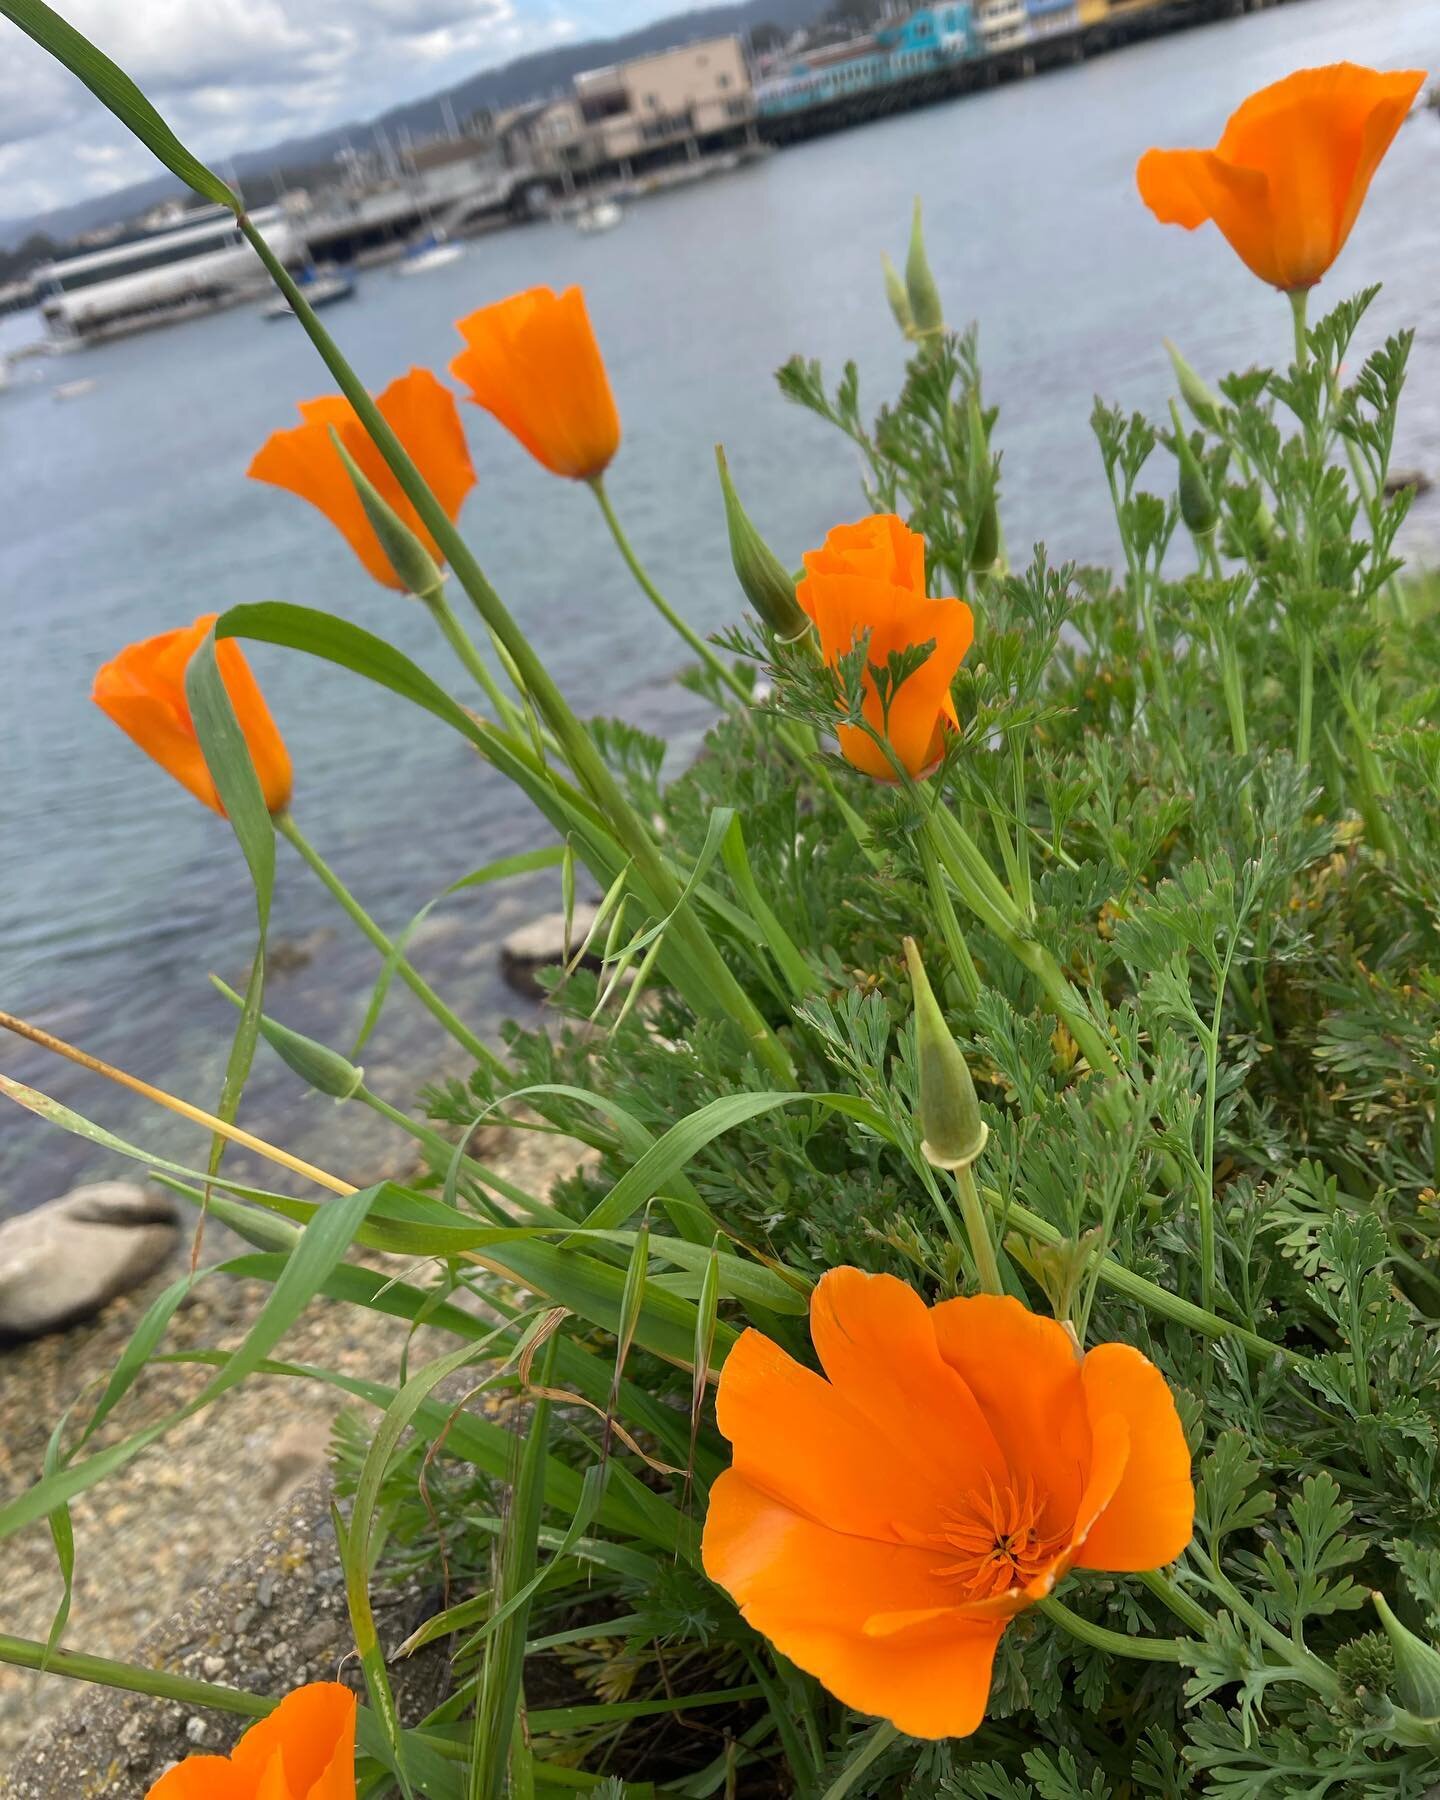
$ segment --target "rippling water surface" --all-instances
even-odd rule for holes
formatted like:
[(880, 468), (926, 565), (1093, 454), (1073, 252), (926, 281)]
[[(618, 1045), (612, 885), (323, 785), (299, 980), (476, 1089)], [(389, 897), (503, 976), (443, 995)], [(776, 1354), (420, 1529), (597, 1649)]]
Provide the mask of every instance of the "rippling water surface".
[[(1155, 226), (1134, 196), (1132, 165), (1149, 143), (1209, 143), (1245, 93), (1299, 65), (1337, 59), (1440, 68), (1440, 8), (1429, 0), (1308, 0), (790, 150), (753, 169), (634, 207), (621, 230), (589, 240), (560, 225), (518, 229), (472, 245), (463, 261), (421, 279), (366, 273), (357, 299), (327, 317), (361, 374), (375, 386), (416, 362), (441, 368), (457, 347), (453, 318), (527, 284), (584, 283), (626, 426), (612, 493), (655, 577), (698, 628), (712, 631), (735, 615), (710, 446), (722, 439), (758, 523), (791, 561), (858, 506), (857, 468), (842, 442), (778, 398), (770, 372), (794, 351), (857, 364), (872, 408), (894, 392), (904, 359), (879, 283), (879, 252), (902, 253), (911, 195), (923, 195), (932, 259), (952, 318), (979, 318), (989, 396), (999, 403), (1009, 543), (1045, 540), (1056, 558), (1110, 557), (1113, 535), (1087, 417), (1093, 393), (1156, 411), (1169, 393), (1166, 334), (1207, 374), (1287, 355), (1289, 309), (1252, 279), (1208, 229), (1194, 238)], [(94, 667), (127, 641), (240, 601), (277, 597), (338, 612), (384, 634), (463, 694), (421, 610), (371, 584), (318, 514), (243, 477), (252, 450), (326, 379), (299, 330), (244, 309), (59, 360), (25, 362), (0, 412), (0, 1005), (205, 1105), (214, 1102), (233, 1016), (205, 974), (244, 975), (254, 909), (237, 850), (224, 825), (153, 769), (87, 701)], [(547, 840), (524, 804), (440, 725), (339, 670), (260, 648), (253, 657), (297, 764), (296, 816), (378, 918), (395, 930), (444, 885), (495, 856)], [(703, 728), (703, 710), (672, 680), (684, 656), (627, 581), (586, 491), (547, 478), (483, 414), (464, 407), (479, 483), (462, 521), (484, 564), (580, 710), (615, 712), (672, 738), (680, 755)], [(1385, 280), (1364, 341), (1408, 323), (1419, 329), (1397, 460), (1440, 474), (1440, 117), (1425, 114), (1403, 129), (1327, 294)], [(271, 983), (270, 1008), (287, 1021), (343, 1046), (358, 1024), (375, 961), (283, 845), (273, 932), (296, 950)], [(489, 1032), (515, 1004), (495, 976), (495, 941), (516, 921), (558, 900), (558, 882), (537, 877), (446, 903), (414, 956), (466, 1017)], [(300, 1095), (263, 1048), (245, 1117), (356, 1178), (370, 1175), (391, 1146), (354, 1114)], [(124, 1170), (110, 1154), (9, 1109), (0, 1114), (0, 1213), (38, 1203), (80, 1178)], [(158, 1152), (195, 1159), (204, 1140), (94, 1078), (0, 1038), (0, 1066)], [(448, 1053), (427, 1014), (398, 989), (367, 1057), (373, 1084), (401, 1105)], [(1440, 536), (1440, 503), (1421, 501), (1409, 531), (1417, 554)], [(0, 351), (33, 333), (32, 321), (0, 318)], [(58, 403), (52, 385), (84, 375), (94, 389)]]

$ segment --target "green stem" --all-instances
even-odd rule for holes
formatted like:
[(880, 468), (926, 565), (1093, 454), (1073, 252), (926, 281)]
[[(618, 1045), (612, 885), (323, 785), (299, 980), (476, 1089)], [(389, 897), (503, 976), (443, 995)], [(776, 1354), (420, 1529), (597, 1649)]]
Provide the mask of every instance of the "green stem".
[(926, 830), (919, 833), (918, 844), (930, 902), (936, 916), (952, 969), (960, 986), (966, 1006), (974, 1007), (982, 991), (979, 977), (958, 920), (950, 893), (946, 886), (930, 832)]
[(588, 481), (611, 534), (637, 584), (666, 621), (716, 676), (748, 707), (752, 697), (748, 686), (669, 604), (637, 557), (611, 503), (602, 474)]
[(987, 1215), (971, 1167), (967, 1165), (953, 1171), (961, 1215), (983, 1293), (1000, 1296), (1005, 1290), (999, 1269)]
[[(1153, 1312), (1213, 1340), (1232, 1339), (1258, 1360), (1264, 1362), (1277, 1358), (1295, 1367), (1307, 1360), (1302, 1354), (1263, 1338), (1259, 1334), (1224, 1319), (1138, 1275), (1107, 1255), (1098, 1260), (1097, 1271), (1099, 1279), (1118, 1293)], [(1048, 1244), (1060, 1244), (1066, 1235), (1047, 1219), (1012, 1200), (1007, 1203), (1007, 1217), (1013, 1224)], [(998, 1206), (1000, 1195), (986, 1196)]]
[(289, 811), (275, 815), (275, 828), (294, 848), (355, 925), (457, 1043), (480, 1064), (508, 1080), (511, 1073), (502, 1059), (464, 1024), (399, 952), (393, 942), (367, 913), (300, 830)]
[(1141, 1583), (1160, 1599), (1189, 1629), (1203, 1637), (1209, 1630), (1213, 1622), (1209, 1614), (1194, 1600), (1158, 1569), (1142, 1572), (1139, 1577)]
[(1015, 861), (1018, 877), (1016, 901), (1027, 920), (1034, 920), (1034, 911), (1028, 820), (1028, 806), (1025, 776), (1025, 749), (1023, 734), (1015, 730), (1009, 734), (1015, 814)]
[(0, 1634), (0, 1663), (103, 1685), (192, 1706), (202, 1706), (251, 1718), (264, 1718), (278, 1703), (278, 1698), (264, 1697), (155, 1669), (63, 1649), (52, 1650), (38, 1642)]
[(1299, 689), (1296, 750), (1296, 761), (1302, 771), (1308, 769), (1310, 763), (1313, 727), (1315, 647), (1313, 634), (1307, 625), (1301, 625), (1299, 649)]
[(949, 810), (936, 805), (927, 812), (924, 826), (941, 863), (963, 900), (1037, 981), (1099, 1078), (1118, 1076), (1119, 1070), (1109, 1046), (1054, 956), (1030, 935), (1013, 898), (994, 874), (977, 845)]
[(478, 648), (460, 624), (441, 591), (419, 596), (435, 620), (462, 665), (479, 686), (498, 716), (510, 730), (518, 735), (523, 734), (523, 722), (512, 702), (505, 696), (479, 654)]
[(899, 1737), (898, 1729), (887, 1722), (881, 1722), (874, 1727), (862, 1748), (825, 1792), (822, 1800), (842, 1800), (853, 1791), (860, 1778)]
[[(658, 915), (672, 915), (682, 899), (680, 890), (643, 821), (634, 810), (589, 735), (401, 443), (287, 271), (247, 215), (240, 214), (239, 225), (340, 386), (469, 599), (514, 664), (527, 691), (554, 732), (566, 761), (629, 855)], [(680, 907), (669, 932), (691, 966), (682, 990), (700, 1015), (727, 1019), (737, 1027), (770, 1075), (789, 1089), (797, 1079), (790, 1056), (765, 1021), (704, 928), (685, 907)]]
[(1333, 1671), (1319, 1658), (1287, 1637), (1250, 1604), (1221, 1571), (1216, 1563), (1196, 1546), (1192, 1546), (1193, 1554), (1203, 1566), (1206, 1579), (1221, 1600), (1236, 1616), (1249, 1624), (1263, 1641), (1273, 1649), (1297, 1679), (1307, 1684), (1333, 1703), (1340, 1695), (1339, 1682)]
[(1035, 1602), (1037, 1610), (1081, 1642), (1112, 1655), (1134, 1659), (1183, 1665), (1193, 1662), (1202, 1646), (1186, 1639), (1157, 1639), (1131, 1636), (1108, 1629), (1076, 1614), (1050, 1594)]
[(1309, 288), (1299, 288), (1288, 292), (1293, 318), (1295, 358), (1297, 366), (1303, 371), (1309, 368), (1310, 352), (1306, 327), (1307, 321)]
[(1201, 1306), (1207, 1311), (1213, 1311), (1216, 1249), (1213, 1193), (1218, 1071), (1220, 1012), (1223, 1003), (1224, 983), (1222, 979), (1217, 997), (1215, 1015), (1205, 1043), (1206, 1078), (1202, 1173), (1198, 1194), (1200, 1251)]

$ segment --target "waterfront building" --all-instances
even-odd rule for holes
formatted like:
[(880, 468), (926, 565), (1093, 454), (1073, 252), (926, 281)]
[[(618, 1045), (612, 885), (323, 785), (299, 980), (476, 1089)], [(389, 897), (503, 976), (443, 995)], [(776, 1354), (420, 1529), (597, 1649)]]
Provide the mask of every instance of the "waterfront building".
[(754, 115), (754, 94), (740, 38), (730, 36), (710, 39), (576, 75), (574, 86), (587, 158), (596, 162), (629, 162), (662, 145), (698, 146), (699, 138), (747, 126)]
[(1026, 43), (1030, 35), (1030, 23), (1025, 0), (975, 0), (974, 20), (983, 53), (992, 54)]
[[(57, 257), (33, 271), (33, 282), (48, 330), (58, 339), (97, 339), (221, 306), (265, 289), (268, 280), (257, 255), (242, 235), (232, 209), (215, 204), (189, 208), (176, 204), (130, 227), (112, 231), (105, 247)], [(281, 260), (292, 260), (297, 244), (288, 207), (276, 205), (255, 210), (250, 216)]]
[(760, 115), (773, 116), (855, 96), (947, 66), (977, 53), (980, 49), (971, 0), (942, 0), (942, 4), (920, 7), (901, 19), (889, 21), (871, 34), (805, 51), (756, 84), (756, 104)]
[(969, 0), (951, 0), (951, 3), (920, 7), (901, 20), (881, 27), (875, 34), (875, 45), (889, 56), (891, 77), (921, 72), (947, 61), (973, 53), (978, 47)]
[(1030, 37), (1036, 39), (1078, 30), (1081, 24), (1079, 0), (1026, 0)]

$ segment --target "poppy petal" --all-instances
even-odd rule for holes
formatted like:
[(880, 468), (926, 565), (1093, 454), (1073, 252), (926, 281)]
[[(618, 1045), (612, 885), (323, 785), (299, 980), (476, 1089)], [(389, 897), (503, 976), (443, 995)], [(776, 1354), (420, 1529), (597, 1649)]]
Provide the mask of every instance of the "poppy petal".
[[(733, 1471), (726, 1471), (713, 1486), (702, 1548), (706, 1572), (735, 1598), (748, 1622), (800, 1667), (816, 1677), (847, 1706), (891, 1720), (904, 1734), (928, 1738), (969, 1735), (980, 1724), (988, 1696), (995, 1648), (1006, 1620), (969, 1617), (950, 1604), (955, 1586), (940, 1571), (945, 1555), (849, 1537), (803, 1518), (758, 1491)], [(914, 1613), (893, 1628), (894, 1614)]]
[(256, 1800), (253, 1785), (238, 1774), (229, 1759), (209, 1755), (188, 1757), (167, 1771), (147, 1792), (147, 1800)]
[(1002, 1485), (1007, 1475), (1005, 1459), (972, 1393), (956, 1372), (939, 1356), (929, 1308), (912, 1288), (892, 1276), (843, 1267), (826, 1272), (814, 1290), (810, 1311), (811, 1338), (825, 1374), (844, 1399), (879, 1432), (929, 1444), (937, 1478), (944, 1489), (965, 1491), (989, 1481)]
[(1177, 1558), (1193, 1534), (1194, 1496), (1190, 1454), (1174, 1399), (1160, 1371), (1134, 1347), (1112, 1343), (1097, 1346), (1087, 1354), (1080, 1372), (1086, 1407), (1099, 1435), (1099, 1422), (1107, 1414), (1119, 1415), (1127, 1427), (1129, 1450), (1121, 1480), (1082, 1544), (1076, 1562), (1079, 1567), (1116, 1572), (1153, 1570)]
[(901, 1431), (877, 1424), (826, 1380), (800, 1364), (759, 1332), (746, 1330), (730, 1351), (722, 1368), (715, 1410), (720, 1431), (732, 1442), (734, 1470), (775, 1501), (833, 1529), (893, 1545), (915, 1541), (931, 1526), (946, 1497), (928, 1440), (906, 1439)]
[(246, 1732), (230, 1758), (236, 1771), (258, 1790), (278, 1758), (285, 1785), (282, 1792), (295, 1800), (355, 1800), (356, 1695), (340, 1684), (323, 1682), (295, 1689), (263, 1720)]
[(1091, 1436), (1081, 1383), (1081, 1368), (1072, 1339), (1056, 1321), (1036, 1315), (1011, 1296), (982, 1295), (945, 1301), (931, 1310), (940, 1355), (962, 1376), (994, 1432), (1016, 1482), (1034, 1481), (1036, 1492), (1045, 1497), (1044, 1523), (1048, 1532), (1071, 1530), (1091, 1461)]

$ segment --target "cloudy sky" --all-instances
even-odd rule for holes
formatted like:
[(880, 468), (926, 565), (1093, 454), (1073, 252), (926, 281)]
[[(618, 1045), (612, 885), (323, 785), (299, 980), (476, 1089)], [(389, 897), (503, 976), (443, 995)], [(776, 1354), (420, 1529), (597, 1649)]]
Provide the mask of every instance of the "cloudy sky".
[[(209, 160), (356, 117), (363, 118), (524, 53), (575, 39), (619, 33), (684, 6), (686, 0), (57, 0), (61, 11), (139, 81), (191, 147)], [(154, 173), (158, 166), (80, 85), (8, 22), (0, 19), (0, 218), (15, 218), (112, 189)]]

